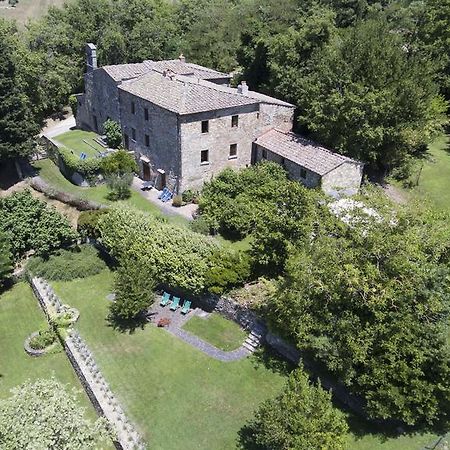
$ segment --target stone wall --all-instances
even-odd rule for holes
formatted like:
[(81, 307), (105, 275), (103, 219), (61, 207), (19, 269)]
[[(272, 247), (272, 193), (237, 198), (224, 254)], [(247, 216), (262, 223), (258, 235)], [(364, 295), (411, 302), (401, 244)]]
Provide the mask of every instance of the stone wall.
[(353, 195), (357, 193), (361, 185), (364, 165), (360, 163), (349, 161), (350, 162), (345, 162), (340, 166), (330, 172), (322, 177), (322, 190), (329, 195), (335, 196), (340, 195)]
[[(251, 150), (255, 131), (258, 125), (258, 104), (232, 108), (220, 111), (212, 111), (205, 113), (186, 116), (181, 117), (181, 177), (180, 192), (189, 189), (199, 189), (205, 181), (208, 181), (227, 167), (235, 169), (246, 167), (251, 164)], [(209, 163), (201, 163), (201, 150), (209, 150)], [(237, 157), (230, 157), (230, 144), (237, 144)], [(202, 133), (202, 121), (208, 120), (209, 128), (208, 133)], [(238, 116), (238, 127), (232, 127), (232, 119), (234, 115)]]
[(277, 128), (284, 131), (291, 131), (293, 126), (294, 110), (296, 108), (276, 104), (260, 103), (260, 120), (256, 132), (255, 139), (266, 132), (273, 128)]
[[(176, 190), (178, 186), (178, 178), (180, 173), (179, 128), (179, 122), (176, 114), (125, 91), (119, 89), (121, 124), (123, 134), (128, 136), (129, 150), (134, 151), (139, 166), (141, 177), (143, 176), (143, 163), (140, 157), (145, 155), (150, 161), (151, 180), (155, 180), (158, 175), (157, 169), (165, 170), (166, 178), (166, 185), (172, 190)], [(149, 137), (149, 145), (146, 146), (145, 135)], [(148, 120), (145, 119), (145, 107), (148, 111)], [(134, 102), (134, 115), (132, 111), (131, 106)], [(135, 139), (133, 139), (133, 128), (135, 132)]]

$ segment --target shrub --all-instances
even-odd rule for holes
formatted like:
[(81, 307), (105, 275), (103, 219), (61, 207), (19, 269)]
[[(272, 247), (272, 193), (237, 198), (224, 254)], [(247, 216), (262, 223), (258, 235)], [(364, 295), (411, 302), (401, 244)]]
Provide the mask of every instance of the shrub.
[(80, 234), (85, 237), (91, 237), (95, 238), (99, 237), (99, 230), (98, 225), (100, 217), (104, 214), (108, 212), (107, 208), (103, 209), (90, 211), (84, 211), (79, 215), (77, 223), (77, 229)]
[(0, 199), (0, 228), (10, 236), (11, 251), (15, 259), (19, 259), (29, 251), (34, 250), (37, 255), (47, 256), (52, 252), (61, 247), (70, 244), (77, 238), (78, 234), (71, 227), (66, 217), (62, 215), (53, 207), (49, 206), (44, 202), (38, 199), (34, 198), (29, 190), (15, 193), (7, 197)]
[(57, 337), (55, 331), (51, 329), (44, 330), (40, 331), (39, 330), (39, 334), (35, 336), (30, 340), (29, 344), (32, 349), (37, 350), (42, 350), (46, 348), (55, 342)]
[(0, 230), (0, 288), (4, 282), (9, 276), (13, 270), (12, 255), (10, 249), (10, 245), (8, 235), (4, 232)]
[(131, 196), (131, 192), (130, 188), (133, 178), (133, 174), (130, 173), (128, 174), (119, 175), (115, 174), (111, 174), (106, 176), (106, 183), (110, 191), (108, 195), (108, 199), (116, 201), (119, 200), (125, 200)]
[(27, 270), (37, 276), (43, 277), (48, 280), (54, 280), (69, 281), (78, 278), (83, 278), (97, 274), (106, 268), (106, 263), (98, 256), (98, 252), (92, 245), (83, 245), (72, 250), (61, 250), (47, 260), (38, 257), (34, 257), (30, 259), (27, 265)]
[(182, 198), (183, 202), (188, 203), (198, 203), (199, 193), (200, 192), (196, 191), (188, 189), (189, 190), (185, 190), (182, 194)]
[(122, 131), (120, 125), (116, 122), (108, 118), (103, 125), (107, 143), (109, 147), (115, 149), (119, 148), (122, 142)]
[(183, 201), (182, 196), (178, 195), (176, 195), (173, 197), (172, 206), (177, 207), (181, 207), (183, 205)]
[(70, 95), (69, 98), (69, 104), (71, 109), (74, 116), (75, 118), (77, 115), (77, 113), (78, 101), (75, 95)]
[(208, 291), (214, 294), (220, 295), (234, 287), (241, 285), (246, 281), (247, 281), (250, 275), (250, 263), (248, 255), (242, 252), (236, 252), (228, 250), (222, 250), (214, 253), (210, 260), (210, 267), (205, 276), (205, 284)]
[(209, 235), (210, 233), (210, 225), (206, 218), (202, 217), (204, 216), (199, 216), (191, 222), (190, 223), (190, 229), (195, 232), (198, 233), (205, 235)]
[(169, 286), (177, 287), (195, 294), (203, 292), (205, 285), (205, 276), (210, 264), (210, 257), (218, 248), (217, 243), (211, 238), (205, 237), (186, 229), (163, 222), (154, 217), (139, 211), (121, 206), (112, 208), (98, 220), (102, 242), (112, 255), (120, 258), (128, 255), (136, 259), (144, 270), (152, 268), (151, 276), (154, 276), (158, 283), (163, 283)]

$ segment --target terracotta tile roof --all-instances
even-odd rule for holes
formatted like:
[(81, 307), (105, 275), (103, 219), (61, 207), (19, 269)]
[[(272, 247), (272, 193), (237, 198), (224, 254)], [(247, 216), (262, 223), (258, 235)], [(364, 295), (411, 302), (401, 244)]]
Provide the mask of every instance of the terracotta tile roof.
[(181, 75), (191, 76), (202, 79), (209, 80), (229, 78), (228, 74), (216, 71), (205, 67), (190, 63), (186, 63), (178, 59), (176, 60), (155, 61), (149, 60), (139, 63), (101, 66), (101, 69), (103, 69), (116, 81), (131, 79), (150, 72), (155, 71), (161, 73), (166, 70), (170, 70), (175, 73)]
[(278, 155), (322, 176), (346, 162), (358, 164), (363, 164), (359, 162), (331, 151), (310, 140), (304, 138), (292, 132), (286, 132), (276, 129), (272, 129), (255, 140), (257, 144)]
[(217, 110), (240, 106), (258, 104), (258, 101), (249, 97), (237, 93), (224, 90), (222, 86), (193, 77), (176, 75), (170, 78), (154, 71), (132, 80), (123, 82), (119, 87), (120, 89), (147, 100), (167, 110), (180, 114), (192, 114), (206, 111)]

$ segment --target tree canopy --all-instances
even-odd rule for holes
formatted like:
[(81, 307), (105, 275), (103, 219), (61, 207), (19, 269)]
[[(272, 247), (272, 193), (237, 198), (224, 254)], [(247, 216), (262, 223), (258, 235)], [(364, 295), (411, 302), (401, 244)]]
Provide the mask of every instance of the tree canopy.
[(84, 408), (80, 407), (75, 390), (70, 391), (67, 387), (54, 379), (47, 380), (41, 379), (34, 382), (28, 381), (12, 390), (12, 394), (10, 398), (0, 400), (0, 445), (2, 449), (7, 450), (25, 449), (30, 448), (30, 442), (35, 449), (75, 450), (85, 450), (97, 448), (99, 442), (106, 440), (109, 436), (104, 419), (99, 419), (94, 423), (85, 418)]

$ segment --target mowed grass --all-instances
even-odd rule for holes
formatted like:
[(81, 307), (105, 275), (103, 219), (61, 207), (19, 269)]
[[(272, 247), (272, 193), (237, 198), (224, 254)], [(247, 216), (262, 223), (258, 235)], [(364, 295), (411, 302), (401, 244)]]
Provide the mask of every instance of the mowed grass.
[(84, 407), (88, 408), (91, 417), (95, 417), (95, 413), (76, 376), (65, 354), (62, 349), (57, 353), (35, 358), (28, 355), (23, 348), (24, 341), (31, 333), (47, 326), (47, 322), (29, 285), (25, 281), (15, 285), (7, 291), (0, 295), (0, 397), (4, 398), (10, 396), (10, 389), (28, 380), (35, 380), (41, 378), (49, 379), (53, 376), (61, 382), (76, 388), (79, 393), (79, 398)]
[(53, 138), (55, 141), (63, 145), (68, 149), (72, 151), (79, 156), (84, 152), (88, 158), (92, 158), (107, 150), (94, 140), (99, 137), (96, 133), (82, 130), (71, 130)]
[(410, 180), (415, 186), (410, 189), (404, 188), (400, 182), (393, 181), (393, 184), (407, 194), (410, 200), (414, 199), (427, 202), (432, 206), (445, 211), (450, 211), (450, 135), (443, 135), (429, 146), (429, 152), (430, 160), (424, 162), (422, 171), (416, 170)]
[[(172, 335), (163, 329), (148, 325), (130, 332), (115, 331), (106, 319), (110, 302), (105, 297), (112, 291), (112, 272), (105, 271), (100, 274), (86, 279), (53, 283), (57, 293), (65, 302), (78, 308), (82, 314), (77, 326), (95, 355), (96, 360), (109, 383), (132, 419), (137, 425), (151, 448), (164, 450), (169, 449), (200, 450), (237, 448), (238, 431), (251, 419), (260, 402), (277, 395), (286, 380), (287, 370), (281, 361), (272, 359), (272, 364), (264, 364), (261, 357), (253, 356), (233, 363), (222, 363), (210, 358)], [(433, 434), (415, 434), (393, 437), (384, 434), (384, 430), (372, 430), (365, 424), (352, 418), (346, 448), (350, 450), (420, 450), (425, 446), (434, 442), (437, 436)]]
[(106, 320), (109, 303), (105, 296), (112, 290), (112, 275), (109, 270), (88, 279), (54, 283), (55, 290), (63, 301), (78, 308), (81, 314), (78, 328), (92, 350), (99, 365), (109, 383), (131, 417), (136, 422), (152, 449), (215, 450), (236, 448), (238, 432), (252, 416), (254, 411), (262, 401), (277, 394), (285, 381), (284, 374), (266, 367), (256, 356), (229, 363), (223, 363), (213, 359), (175, 337), (163, 329), (148, 325), (131, 333), (125, 333), (114, 330)]
[[(109, 191), (106, 185), (100, 185), (92, 187), (83, 187), (77, 186), (72, 183), (63, 176), (56, 165), (50, 159), (44, 159), (34, 163), (34, 166), (37, 170), (39, 175), (49, 184), (58, 190), (69, 193), (80, 198), (87, 199), (101, 204), (108, 205), (126, 204), (142, 211), (158, 216), (162, 217), (163, 214), (158, 207), (147, 200), (131, 188), (131, 197), (123, 201), (112, 201), (108, 199), (108, 195)], [(187, 226), (188, 221), (182, 217), (177, 215), (166, 216), (169, 222), (183, 226)]]
[(185, 330), (197, 336), (218, 348), (225, 351), (231, 351), (240, 347), (247, 337), (247, 333), (240, 327), (236, 323), (226, 319), (217, 313), (211, 313), (208, 317), (204, 318), (193, 316), (187, 321), (183, 327)]
[(18, 23), (23, 24), (27, 23), (30, 19), (37, 19), (43, 16), (47, 11), (50, 6), (61, 7), (65, 2), (65, 0), (20, 0), (16, 7), (12, 8), (4, 8), (8, 4), (7, 0), (0, 1), (0, 17), (8, 19), (16, 20)]

